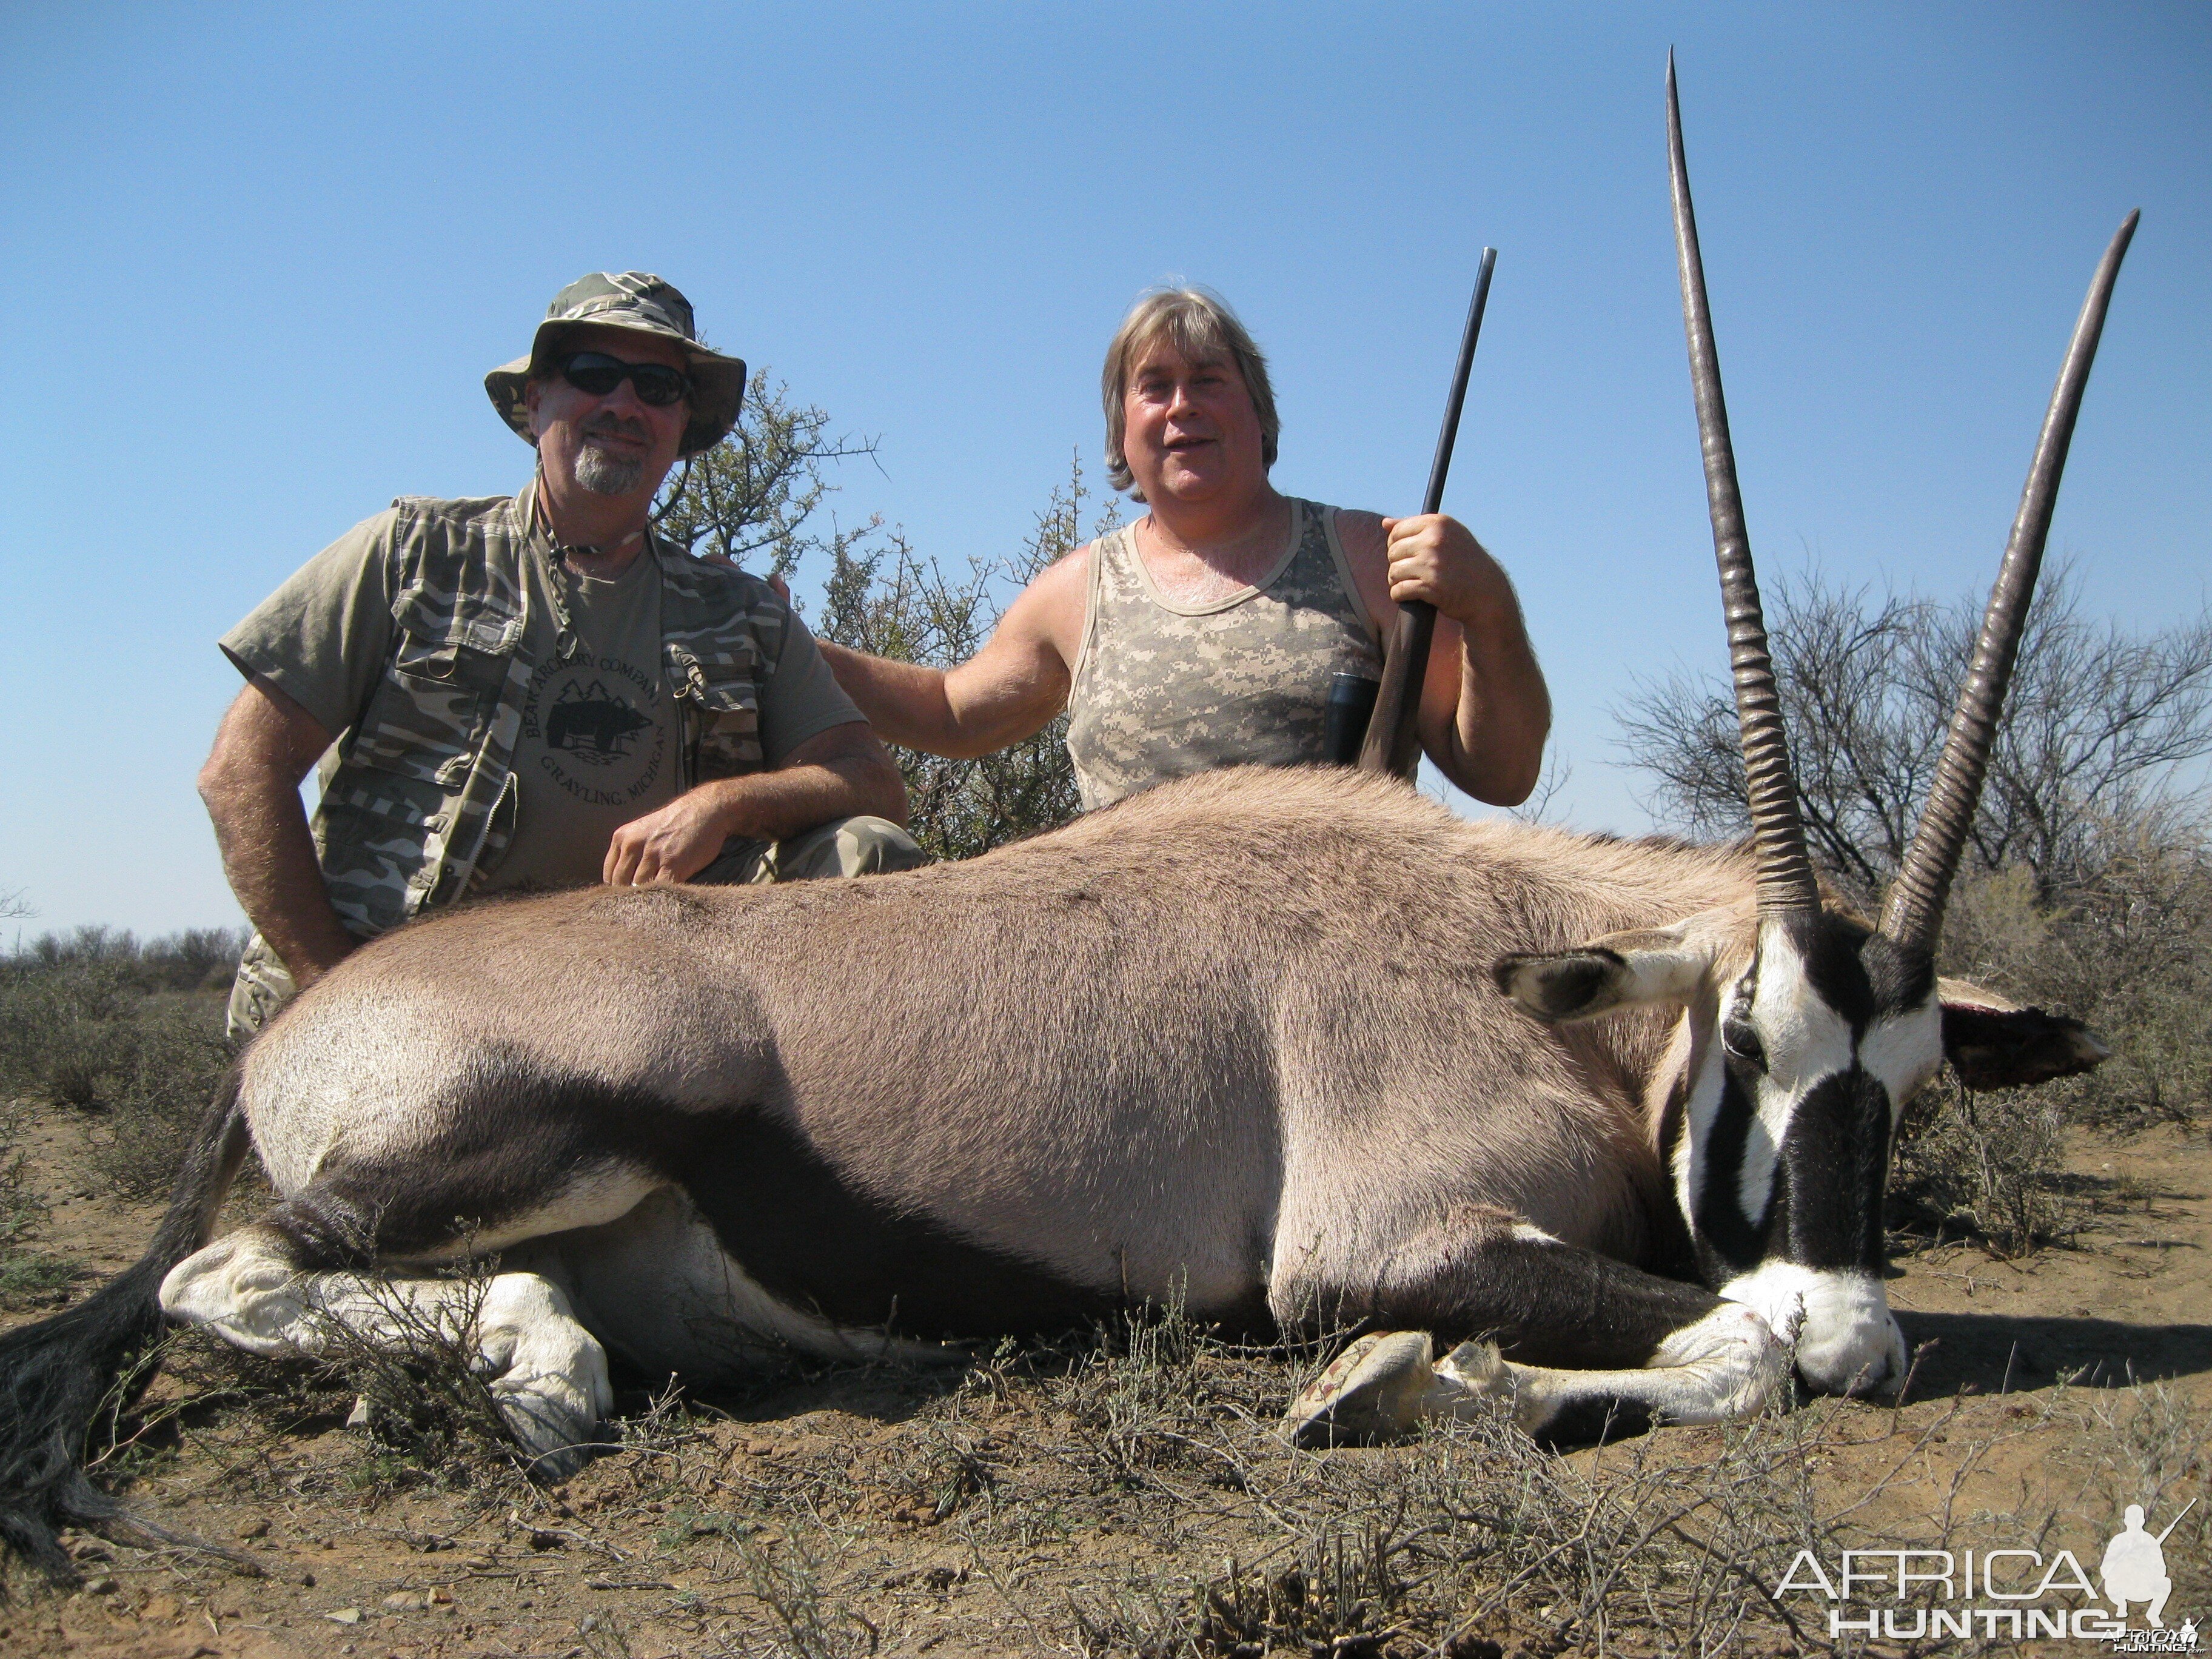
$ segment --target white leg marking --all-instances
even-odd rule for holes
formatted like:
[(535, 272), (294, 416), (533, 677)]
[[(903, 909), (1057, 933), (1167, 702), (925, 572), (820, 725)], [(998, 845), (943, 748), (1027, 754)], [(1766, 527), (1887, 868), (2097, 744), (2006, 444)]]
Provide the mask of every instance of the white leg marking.
[(1726, 1304), (1670, 1335), (1645, 1368), (1610, 1370), (1562, 1370), (1505, 1361), (1492, 1342), (1467, 1342), (1431, 1366), (1425, 1334), (1401, 1333), (1361, 1338), (1294, 1402), (1285, 1426), (1289, 1437), (1308, 1446), (1379, 1438), (1408, 1431), (1426, 1417), (1446, 1416), (1471, 1420), (1504, 1402), (1520, 1428), (1538, 1434), (1574, 1406), (1621, 1401), (1640, 1406), (1662, 1423), (1693, 1425), (1733, 1420), (1758, 1413), (1788, 1375), (1790, 1350), (1753, 1309), (1740, 1304)]
[(1508, 1400), (1516, 1423), (1527, 1432), (1537, 1433), (1570, 1408), (1582, 1404), (1617, 1401), (1641, 1405), (1660, 1421), (1675, 1424), (1711, 1424), (1751, 1415), (1762, 1408), (1788, 1370), (1788, 1348), (1748, 1307), (1723, 1307), (1668, 1337), (1648, 1368), (1581, 1371), (1529, 1365), (1503, 1360), (1491, 1344), (1465, 1344), (1437, 1365), (1439, 1376), (1455, 1386), (1450, 1406), (1456, 1415), (1471, 1416), (1489, 1401)]
[(552, 1454), (587, 1438), (612, 1402), (604, 1349), (576, 1319), (566, 1291), (542, 1273), (497, 1273), (488, 1282), (297, 1271), (283, 1255), (280, 1240), (249, 1226), (216, 1241), (173, 1268), (161, 1289), (161, 1305), (173, 1318), (209, 1328), (238, 1347), (271, 1357), (333, 1358), (342, 1354), (349, 1335), (398, 1351), (442, 1340), (465, 1350), (516, 1437), (535, 1454)]

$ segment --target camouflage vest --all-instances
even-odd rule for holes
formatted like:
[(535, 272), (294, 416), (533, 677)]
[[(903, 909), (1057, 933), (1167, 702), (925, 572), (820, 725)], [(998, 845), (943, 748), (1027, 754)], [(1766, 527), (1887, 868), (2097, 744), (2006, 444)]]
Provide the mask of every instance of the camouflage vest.
[[(528, 495), (453, 501), (402, 497), (392, 536), (394, 647), (382, 679), (335, 753), (312, 829), (331, 902), (349, 930), (370, 937), (473, 890), (495, 867), (514, 830), (516, 790), (510, 769), (525, 693), (538, 660), (524, 646), (528, 609), (524, 570), (532, 537)], [(758, 710), (765, 678), (780, 656), (787, 609), (762, 580), (727, 567), (702, 562), (654, 535), (648, 550), (660, 568), (663, 668), (679, 710), (678, 787), (762, 769)]]
[(1293, 499), (1291, 544), (1266, 580), (1215, 602), (1188, 607), (1171, 604), (1155, 587), (1139, 556), (1131, 525), (1092, 544), (1085, 633), (1073, 678), (1066, 741), (1085, 811), (1093, 811), (1166, 779), (1237, 763), (1308, 765), (1323, 761), (1328, 700), (1333, 675), (1344, 672), (1378, 679), (1382, 657), (1380, 635), (1369, 619), (1337, 535), (1335, 508)]

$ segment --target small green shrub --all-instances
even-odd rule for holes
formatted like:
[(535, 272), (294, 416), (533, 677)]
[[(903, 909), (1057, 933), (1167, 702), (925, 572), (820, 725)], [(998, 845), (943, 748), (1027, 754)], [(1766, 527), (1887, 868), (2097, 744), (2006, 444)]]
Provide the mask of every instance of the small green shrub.
[(2162, 1121), (2195, 1124), (2212, 1102), (2212, 1031), (2203, 1012), (2212, 1000), (2212, 853), (2197, 826), (2156, 814), (2100, 823), (2092, 851), (2056, 903), (2040, 898), (2033, 873), (2021, 866), (1962, 874), (1947, 910), (1942, 969), (2008, 996), (2085, 1020), (2114, 1051), (2094, 1072), (2025, 1090), (1972, 1094), (1947, 1073), (1911, 1106), (1900, 1127), (1893, 1191), (1907, 1225), (1976, 1236), (2008, 1256), (2071, 1237), (2088, 1218), (2088, 1202), (2062, 1177), (2071, 1125), (2128, 1132)]
[(118, 1033), (105, 1131), (97, 1139), (91, 1156), (94, 1169), (120, 1193), (135, 1200), (166, 1196), (184, 1160), (185, 1148), (233, 1056), (222, 1028), (222, 1005), (208, 997), (187, 999), (149, 998)]
[(0, 1106), (0, 1256), (21, 1247), (45, 1212), (42, 1200), (29, 1185), (27, 1159), (16, 1143), (21, 1132), (21, 1115), (17, 1109)]
[(141, 943), (131, 931), (100, 926), (81, 926), (64, 934), (46, 933), (15, 954), (14, 966), (36, 970), (96, 967), (111, 970), (140, 993), (216, 990), (228, 988), (249, 934), (243, 929), (221, 928), (188, 929)]
[(104, 1081), (123, 1063), (117, 1037), (140, 999), (122, 967), (108, 962), (84, 961), (51, 965), (21, 956), (0, 968), (0, 1085), (8, 1095), (86, 1109), (98, 1105)]
[(2066, 1120), (2127, 1130), (2160, 1121), (2194, 1122), (2212, 1103), (2212, 1028), (2203, 1012), (2212, 1002), (2212, 850), (2200, 825), (2158, 814), (2099, 823), (2095, 857), (2048, 902), (2039, 901), (2032, 874), (2021, 867), (1961, 876), (1947, 913), (1942, 968), (2033, 1004), (2068, 1012), (2090, 1024), (2113, 1049), (2113, 1057), (2092, 1073), (2045, 1086)]
[(146, 994), (125, 963), (88, 957), (49, 963), (26, 955), (0, 965), (0, 1094), (100, 1115), (91, 1159), (94, 1170), (125, 1198), (145, 1199), (165, 1194), (181, 1164), (187, 1140), (232, 1057), (222, 1028), (222, 1004), (211, 994)]
[(27, 1247), (46, 1211), (43, 1200), (30, 1184), (27, 1158), (16, 1144), (22, 1119), (18, 1109), (0, 1106), (0, 1309), (13, 1310), (54, 1303), (82, 1272), (70, 1263)]
[(1900, 1220), (1918, 1231), (1945, 1237), (1977, 1236), (2000, 1255), (2018, 1257), (2043, 1244), (2069, 1240), (2087, 1219), (2090, 1206), (2059, 1177), (2067, 1155), (2063, 1102), (2047, 1088), (1976, 1093), (1964, 1089), (1946, 1073), (1914, 1103), (1901, 1121), (1892, 1188)]
[(0, 1308), (12, 1310), (51, 1306), (64, 1300), (69, 1287), (85, 1275), (83, 1269), (67, 1261), (34, 1250), (20, 1250), (0, 1257)]

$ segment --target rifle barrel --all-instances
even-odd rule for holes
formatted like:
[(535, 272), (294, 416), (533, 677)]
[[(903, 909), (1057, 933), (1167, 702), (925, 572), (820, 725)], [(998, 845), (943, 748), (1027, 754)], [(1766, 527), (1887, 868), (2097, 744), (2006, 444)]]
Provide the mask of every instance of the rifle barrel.
[(2156, 1540), (2160, 1546), (2195, 1505), (2198, 1500), (2193, 1497), (2184, 1509), (2165, 1529), (2156, 1536)]
[[(1387, 770), (1410, 781), (1418, 767), (1419, 750), (1418, 720), (1420, 688), (1425, 679), (1435, 624), (1435, 609), (1425, 602), (1413, 601), (1401, 606), (1386, 653), (1382, 678), (1358, 763), (1362, 770)], [(1496, 249), (1485, 247), (1471, 300), (1446, 409), (1421, 509), (1425, 515), (1439, 513), (1496, 260)]]

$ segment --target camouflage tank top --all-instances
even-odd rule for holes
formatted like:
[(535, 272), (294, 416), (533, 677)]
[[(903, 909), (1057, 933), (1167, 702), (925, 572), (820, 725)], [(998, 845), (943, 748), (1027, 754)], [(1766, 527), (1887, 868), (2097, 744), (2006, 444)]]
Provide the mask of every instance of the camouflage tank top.
[(1293, 499), (1290, 543), (1273, 571), (1259, 583), (1205, 605), (1181, 606), (1163, 597), (1137, 554), (1133, 525), (1112, 532), (1092, 544), (1085, 625), (1073, 676), (1066, 740), (1085, 811), (1095, 810), (1167, 779), (1237, 763), (1289, 765), (1322, 762), (1327, 704), (1332, 676), (1343, 672), (1379, 679), (1382, 658), (1380, 630), (1369, 619), (1336, 533), (1337, 508)]

